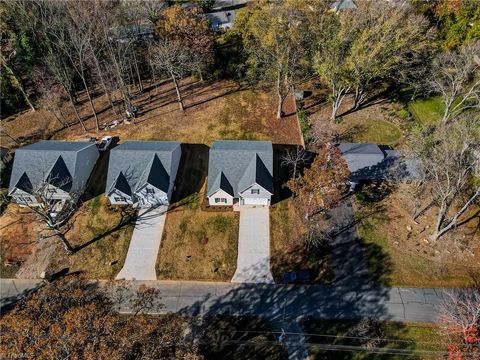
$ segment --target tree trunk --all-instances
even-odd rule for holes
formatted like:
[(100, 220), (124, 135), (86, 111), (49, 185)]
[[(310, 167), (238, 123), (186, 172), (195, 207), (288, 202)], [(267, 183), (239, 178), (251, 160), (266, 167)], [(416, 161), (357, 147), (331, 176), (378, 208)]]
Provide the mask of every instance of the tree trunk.
[(133, 51), (134, 63), (135, 68), (138, 79), (139, 84), (139, 88), (142, 93), (144, 91), (143, 87), (139, 70), (136, 56), (135, 51)]
[(469, 207), (476, 199), (480, 194), (480, 189), (478, 189), (468, 200), (464, 205), (454, 216), (448, 223), (446, 226), (442, 227), (440, 226), (443, 224), (443, 220), (445, 216), (446, 210), (443, 211), (443, 216), (439, 225), (437, 222), (437, 226), (433, 235), (434, 240), (436, 240), (457, 225), (458, 219)]
[(283, 99), (281, 91), (281, 76), (282, 70), (281, 65), (277, 65), (277, 71), (276, 88), (278, 101), (277, 106), (277, 119), (281, 119), (281, 118), (283, 114), (282, 107), (283, 109)]
[(363, 90), (360, 86), (356, 86), (355, 88), (354, 103), (353, 110), (357, 110), (359, 109), (361, 104), (362, 104), (363, 98)]
[(73, 248), (68, 241), (62, 232), (56, 229), (54, 230), (56, 235), (61, 241), (63, 245), (66, 252), (70, 254), (73, 253)]
[(70, 101), (73, 108), (74, 112), (84, 131), (87, 132), (87, 130), (84, 124), (79, 115), (75, 105), (74, 100), (70, 92), (68, 92)]
[(177, 80), (173, 72), (170, 72), (171, 74), (172, 79), (175, 86), (175, 88), (179, 105), (180, 110), (183, 111), (184, 111), (184, 106), (180, 91), (177, 81)]
[(443, 200), (442, 203), (438, 213), (437, 216), (436, 224), (435, 229), (432, 235), (432, 239), (436, 241), (440, 237), (441, 233), (442, 226), (445, 216), (447, 210), (447, 206)]
[(13, 80), (14, 84), (20, 91), (25, 101), (32, 111), (35, 111), (35, 108), (29, 98), (21, 83), (20, 79), (18, 79), (11, 68), (7, 65), (6, 61), (2, 61), (3, 64), (6, 70), (9, 74)]
[(94, 53), (93, 56), (95, 64), (100, 80), (102, 86), (107, 97), (109, 103), (115, 115), (118, 115), (112, 100), (104, 79), (98, 58)]
[(99, 131), (99, 124), (98, 119), (94, 106), (90, 93), (90, 92), (86, 83), (85, 78), (82, 78), (83, 83), (85, 88), (90, 105), (95, 119), (96, 125), (96, 130)]

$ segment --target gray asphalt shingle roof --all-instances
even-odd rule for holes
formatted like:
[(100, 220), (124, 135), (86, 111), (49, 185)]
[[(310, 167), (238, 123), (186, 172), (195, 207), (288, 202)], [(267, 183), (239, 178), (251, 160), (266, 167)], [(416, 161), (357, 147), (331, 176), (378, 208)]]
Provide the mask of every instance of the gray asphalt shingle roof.
[(208, 175), (208, 187), (207, 191), (208, 197), (221, 188), (221, 189), (229, 193), (233, 192), (233, 196), (237, 197), (241, 191), (245, 190), (249, 186), (256, 183), (273, 193), (273, 148), (271, 142), (263, 141), (235, 141), (227, 140), (225, 141), (215, 141), (210, 149)]
[(147, 183), (167, 192), (170, 181), (170, 174), (173, 151), (180, 146), (180, 142), (168, 141), (128, 141), (115, 148), (110, 151), (110, 155), (106, 187), (106, 193), (109, 194), (118, 184), (123, 189), (117, 189), (125, 193), (126, 185), (123, 180), (119, 184), (118, 180), (119, 174), (124, 177), (130, 189), (136, 191)]
[(358, 170), (374, 166), (378, 164), (384, 160), (385, 156), (384, 152), (380, 149), (378, 145), (374, 144), (352, 143), (342, 143), (338, 145), (338, 146), (346, 162), (350, 172), (352, 174), (358, 171)]
[[(30, 190), (37, 187), (51, 177), (54, 186), (61, 182), (67, 187), (63, 190), (74, 192), (79, 190), (81, 179), (77, 179), (75, 171), (79, 152), (91, 146), (97, 146), (93, 142), (85, 142), (48, 141), (44, 140), (34, 144), (23, 147), (16, 150), (9, 187), (9, 195), (17, 187), (25, 191)], [(67, 185), (70, 179), (72, 184)]]

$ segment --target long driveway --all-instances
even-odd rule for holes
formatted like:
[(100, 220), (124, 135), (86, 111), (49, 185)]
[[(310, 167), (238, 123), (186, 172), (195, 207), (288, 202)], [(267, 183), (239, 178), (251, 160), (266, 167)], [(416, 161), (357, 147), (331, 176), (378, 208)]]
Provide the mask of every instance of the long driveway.
[(138, 216), (132, 236), (126, 258), (123, 267), (116, 277), (116, 279), (137, 280), (157, 280), (155, 267), (160, 246), (166, 217), (167, 207), (162, 206), (148, 211), (143, 210), (143, 213)]
[(273, 283), (274, 281), (270, 271), (270, 246), (269, 207), (253, 207), (239, 206), (240, 215), (239, 234), (238, 248), (237, 267), (234, 275), (231, 281), (235, 283)]

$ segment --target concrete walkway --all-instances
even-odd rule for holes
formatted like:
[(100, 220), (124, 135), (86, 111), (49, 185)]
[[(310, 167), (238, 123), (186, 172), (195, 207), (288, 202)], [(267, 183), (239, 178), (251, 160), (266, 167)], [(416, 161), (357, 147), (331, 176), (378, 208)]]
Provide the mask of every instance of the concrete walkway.
[(270, 249), (269, 207), (255, 207), (239, 206), (240, 217), (237, 267), (234, 275), (231, 281), (235, 283), (273, 283), (274, 281), (270, 271)]
[(168, 207), (162, 206), (148, 211), (138, 216), (132, 236), (125, 262), (123, 267), (116, 277), (116, 279), (137, 280), (156, 280), (156, 272), (155, 267), (160, 246)]
[(15, 303), (23, 297), (35, 291), (44, 285), (44, 281), (40, 279), (0, 279), (0, 310), (7, 308)]

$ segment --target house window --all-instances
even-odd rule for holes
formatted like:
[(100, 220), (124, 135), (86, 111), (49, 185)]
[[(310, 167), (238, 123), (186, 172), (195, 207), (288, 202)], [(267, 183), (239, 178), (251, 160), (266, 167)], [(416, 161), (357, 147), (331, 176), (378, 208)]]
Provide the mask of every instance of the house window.
[(31, 201), (30, 197), (19, 196), (18, 199), (19, 202), (26, 203), (30, 203)]
[(115, 202), (126, 202), (126, 198), (124, 197), (116, 197), (118, 196), (114, 197)]
[(251, 189), (251, 194), (260, 194), (260, 189)]
[(146, 193), (149, 194), (154, 194), (155, 192), (156, 191), (152, 188), (146, 188)]
[(225, 204), (227, 203), (227, 199), (225, 198), (215, 198), (215, 203), (225, 203)]

